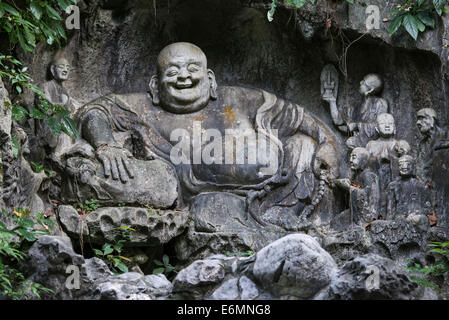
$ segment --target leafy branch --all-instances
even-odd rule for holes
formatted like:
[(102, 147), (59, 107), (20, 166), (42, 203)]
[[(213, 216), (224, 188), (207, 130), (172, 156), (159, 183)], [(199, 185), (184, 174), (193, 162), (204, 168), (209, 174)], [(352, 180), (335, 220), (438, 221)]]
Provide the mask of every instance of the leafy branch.
[[(283, 0), (284, 4), (287, 6), (291, 6), (297, 9), (298, 9), (304, 6), (307, 2), (307, 0)], [(279, 0), (272, 0), (271, 7), (267, 14), (267, 17), (270, 22), (272, 21), (277, 7), (279, 2)], [(346, 0), (346, 2), (353, 4), (354, 4), (354, 0)], [(310, 3), (315, 4), (316, 0), (308, 0)]]
[[(422, 266), (421, 264), (408, 260), (409, 264), (407, 270), (412, 274), (411, 279), (421, 285), (424, 286), (439, 290), (440, 289), (438, 285), (428, 279), (437, 276), (441, 276), (449, 272), (449, 242), (433, 242), (427, 245), (432, 248), (429, 252), (436, 255), (436, 261), (434, 265), (428, 266)], [(420, 278), (417, 274), (423, 275)]]
[(123, 247), (126, 242), (129, 241), (130, 237), (129, 231), (136, 231), (132, 227), (125, 226), (120, 227), (121, 233), (119, 237), (112, 243), (104, 243), (101, 249), (93, 249), (96, 255), (105, 261), (109, 266), (116, 274), (121, 273), (125, 273), (129, 271), (127, 264), (132, 262), (132, 260), (122, 255)]
[[(8, 35), (10, 44), (14, 47), (17, 43), (26, 52), (33, 52), (38, 42), (45, 42), (50, 45), (56, 44), (60, 46), (62, 41), (67, 39), (65, 31), (60, 23), (63, 19), (60, 14), (70, 6), (76, 4), (77, 0), (24, 0), (18, 6), (14, 0), (1, 0), (0, 5), (0, 32), (5, 31)], [(74, 138), (79, 137), (75, 122), (69, 117), (70, 111), (59, 105), (52, 105), (45, 97), (44, 93), (32, 83), (32, 78), (27, 72), (27, 67), (23, 66), (21, 62), (10, 55), (0, 54), (0, 77), (10, 83), (18, 95), (22, 94), (25, 88), (34, 92), (38, 98), (37, 106), (30, 110), (18, 105), (6, 105), (12, 109), (12, 119), (18, 121), (22, 120), (26, 117), (44, 120), (53, 134), (57, 136), (63, 132)]]
[[(0, 295), (4, 295), (13, 299), (29, 299), (35, 297), (40, 298), (41, 292), (52, 293), (52, 290), (48, 289), (37, 283), (25, 279), (24, 275), (20, 271), (16, 269), (16, 265), (22, 263), (26, 256), (26, 252), (29, 247), (39, 236), (50, 234), (51, 229), (55, 224), (51, 221), (44, 220), (44, 215), (41, 213), (36, 214), (34, 218), (29, 218), (30, 212), (30, 208), (23, 208), (21, 209), (15, 209), (11, 218), (12, 222), (14, 222), (14, 226), (8, 227), (0, 221)], [(10, 216), (3, 208), (1, 211), (2, 215), (6, 215)], [(41, 227), (36, 228), (36, 224)]]
[(152, 262), (159, 268), (155, 268), (152, 273), (153, 274), (157, 275), (158, 274), (165, 274), (169, 279), (169, 277), (173, 272), (173, 276), (174, 275), (178, 273), (175, 267), (171, 265), (169, 259), (168, 255), (164, 254), (162, 258), (162, 261), (156, 259)]
[(64, 28), (59, 23), (62, 19), (59, 10), (65, 11), (70, 5), (75, 5), (77, 0), (25, 0), (21, 6), (17, 5), (14, 0), (3, 0), (0, 3), (0, 31), (7, 31), (10, 43), (13, 45), (19, 43), (24, 50), (30, 52), (34, 51), (35, 47), (38, 42), (45, 42), (50, 45), (57, 43), (59, 46), (61, 43), (61, 39), (67, 40)]
[(428, 28), (435, 28), (435, 20), (433, 16), (435, 11), (440, 16), (446, 12), (445, 6), (448, 0), (408, 0), (403, 4), (397, 4), (395, 8), (390, 12), (394, 17), (389, 25), (388, 32), (391, 37), (400, 27), (403, 27), (413, 39), (417, 39), (419, 32), (424, 32)]
[[(389, 13), (394, 15), (388, 28), (388, 34), (391, 36), (397, 32), (402, 27), (406, 30), (411, 37), (416, 41), (420, 32), (424, 32), (429, 28), (434, 29), (435, 27), (434, 11), (440, 16), (447, 12), (445, 6), (449, 1), (449, 0), (407, 0), (402, 4), (398, 4), (394, 5), (394, 9)], [(284, 0), (282, 1), (286, 6), (290, 6), (298, 9), (305, 5), (308, 1), (313, 4), (318, 0)], [(281, 0), (272, 0), (271, 7), (267, 14), (268, 21), (272, 21), (277, 7)], [(346, 0), (349, 4), (354, 4), (354, 0)]]

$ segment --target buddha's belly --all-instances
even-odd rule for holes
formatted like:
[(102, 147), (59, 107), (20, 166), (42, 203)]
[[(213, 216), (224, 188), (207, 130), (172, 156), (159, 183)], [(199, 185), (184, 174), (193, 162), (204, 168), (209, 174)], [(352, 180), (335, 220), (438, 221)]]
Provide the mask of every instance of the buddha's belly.
[[(250, 185), (259, 183), (274, 175), (278, 171), (280, 159), (280, 153), (276, 144), (266, 137), (260, 137), (254, 140), (248, 139), (238, 141), (234, 140), (231, 144), (229, 140), (221, 144), (221, 155), (219, 146), (215, 144), (215, 150), (212, 146), (202, 145), (201, 162), (196, 161), (192, 161), (192, 169), (194, 174), (197, 179), (218, 184), (227, 184)], [(197, 153), (196, 160), (199, 158)]]

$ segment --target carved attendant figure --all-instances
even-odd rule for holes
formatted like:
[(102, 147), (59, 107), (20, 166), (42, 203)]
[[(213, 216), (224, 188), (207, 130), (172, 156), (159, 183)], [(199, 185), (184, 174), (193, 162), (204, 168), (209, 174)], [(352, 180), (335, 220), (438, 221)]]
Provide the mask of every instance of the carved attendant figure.
[[(77, 102), (71, 98), (62, 84), (69, 79), (71, 66), (65, 57), (57, 55), (50, 65), (50, 69), (53, 79), (43, 84), (43, 91), (47, 100), (53, 104), (62, 106), (73, 113), (75, 112), (78, 106)], [(76, 152), (79, 149), (74, 140), (67, 135), (63, 134), (59, 136), (54, 136), (45, 122), (41, 121), (37, 127), (40, 135), (40, 142), (53, 150), (50, 157), (58, 166), (63, 166), (63, 156), (72, 152)], [(93, 153), (90, 149), (88, 153)]]
[(323, 95), (323, 100), (329, 102), (332, 120), (339, 130), (345, 133), (354, 135), (346, 140), (347, 147), (351, 149), (358, 147), (363, 147), (371, 140), (377, 138), (376, 125), (376, 119), (379, 114), (383, 113), (392, 112), (389, 108), (388, 104), (386, 100), (378, 96), (382, 92), (383, 86), (383, 82), (380, 76), (376, 74), (367, 74), (360, 83), (359, 92), (364, 96), (364, 101), (360, 110), (349, 110), (347, 114), (352, 114), (355, 120), (351, 121), (349, 119), (345, 121), (341, 111), (338, 107), (336, 101), (336, 96), (330, 95)]
[(396, 132), (394, 117), (390, 114), (386, 113), (382, 113), (377, 117), (376, 124), (376, 131), (379, 135), (378, 139), (370, 141), (366, 146), (366, 148), (370, 154), (372, 160), (371, 162), (373, 170), (378, 174), (380, 189), (380, 212), (385, 215), (386, 201), (386, 192), (388, 184), (392, 181), (392, 176), (394, 169), (394, 158), (396, 154), (397, 144), (397, 140), (393, 138)]
[(52, 104), (56, 104), (61, 105), (66, 107), (72, 111), (70, 98), (68, 94), (65, 90), (63, 86), (63, 82), (67, 80), (69, 76), (70, 72), (70, 65), (66, 59), (62, 57), (56, 57), (52, 62), (50, 67), (50, 71), (52, 75), (53, 79), (43, 84), (43, 91), (46, 97)]
[(417, 175), (427, 181), (431, 181), (432, 172), (431, 172), (435, 157), (435, 152), (440, 149), (449, 148), (449, 140), (447, 136), (447, 133), (438, 126), (438, 119), (435, 110), (430, 108), (423, 108), (418, 111), (416, 124), (420, 132), (422, 138), (419, 142), (417, 150)]
[(431, 202), (431, 191), (425, 182), (419, 179), (415, 175), (415, 165), (413, 157), (409, 155), (404, 155), (399, 160), (399, 169), (400, 177), (388, 185), (388, 202), (387, 219), (391, 220), (402, 219), (406, 219), (415, 223), (419, 223), (428, 226), (428, 220), (426, 216), (431, 214), (433, 210)]
[[(369, 162), (370, 154), (365, 148), (357, 147), (351, 152), (350, 159), (350, 167), (352, 171), (352, 178), (338, 179), (334, 180), (336, 185), (350, 192), (350, 209), (346, 210), (339, 215), (357, 224), (370, 222), (378, 218), (377, 213), (379, 202), (379, 184), (377, 176), (369, 167)], [(349, 215), (353, 218), (348, 219)]]

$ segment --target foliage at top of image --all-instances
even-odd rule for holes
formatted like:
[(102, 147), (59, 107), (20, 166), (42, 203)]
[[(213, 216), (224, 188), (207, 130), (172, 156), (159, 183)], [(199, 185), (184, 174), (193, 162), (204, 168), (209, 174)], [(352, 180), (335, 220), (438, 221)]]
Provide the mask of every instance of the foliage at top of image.
[[(394, 9), (389, 12), (393, 16), (391, 22), (388, 28), (388, 34), (391, 36), (397, 32), (401, 27), (404, 28), (411, 37), (416, 41), (420, 32), (425, 32), (427, 28), (435, 29), (435, 23), (434, 12), (440, 16), (447, 12), (445, 6), (449, 1), (449, 0), (407, 0), (401, 4), (393, 4)], [(284, 0), (282, 2), (286, 5), (296, 8), (300, 8), (306, 4), (307, 0)], [(272, 21), (277, 6), (280, 0), (272, 0), (271, 7), (267, 14), (268, 21)], [(354, 0), (346, 0), (349, 4), (354, 4)], [(308, 1), (313, 4), (318, 0), (308, 0)]]
[(54, 43), (61, 44), (61, 38), (67, 40), (64, 28), (58, 23), (63, 19), (58, 11), (58, 8), (64, 11), (71, 5), (75, 5), (77, 0), (28, 0), (22, 1), (20, 6), (16, 4), (16, 0), (3, 0), (0, 3), (0, 31), (7, 31), (10, 43), (13, 44), (19, 43), (24, 50), (29, 52), (33, 51), (38, 42), (45, 42), (51, 45)]
[(435, 26), (434, 11), (440, 16), (446, 12), (445, 6), (449, 0), (409, 0), (402, 4), (397, 4), (394, 9), (390, 12), (394, 17), (389, 25), (388, 32), (391, 37), (401, 26), (405, 29), (412, 38), (416, 40), (418, 36), (419, 32), (424, 32), (428, 28), (434, 28)]
[[(33, 52), (40, 41), (49, 45), (55, 44), (59, 45), (68, 38), (61, 23), (62, 19), (61, 12), (66, 10), (71, 5), (76, 4), (76, 0), (25, 0), (20, 2), (13, 0), (1, 0), (0, 5), (0, 32), (6, 32), (9, 38), (10, 48), (12, 52), (17, 44), (26, 52)], [(59, 105), (52, 105), (45, 97), (42, 91), (32, 83), (32, 78), (27, 72), (28, 68), (13, 56), (0, 53), (0, 77), (11, 85), (20, 96), (26, 88), (37, 94), (38, 100), (37, 106), (29, 110), (19, 105), (11, 105), (12, 111), (12, 120), (20, 121), (27, 117), (44, 120), (53, 134), (57, 136), (63, 132), (74, 138), (79, 137), (75, 122), (69, 117), (70, 111)], [(16, 148), (18, 144), (17, 141), (12, 141)]]

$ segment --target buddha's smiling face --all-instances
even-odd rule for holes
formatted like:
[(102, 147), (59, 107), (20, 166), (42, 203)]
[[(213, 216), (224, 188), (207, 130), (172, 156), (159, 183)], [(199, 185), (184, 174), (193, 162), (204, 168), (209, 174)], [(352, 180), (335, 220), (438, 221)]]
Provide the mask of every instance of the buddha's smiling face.
[(207, 68), (207, 62), (206, 57), (202, 51), (197, 47), (191, 44), (185, 43), (176, 43), (163, 49), (158, 58), (157, 94), (162, 107), (173, 113), (188, 113), (197, 111), (206, 106), (211, 96), (211, 89), (215, 83), (215, 79), (212, 71)]

